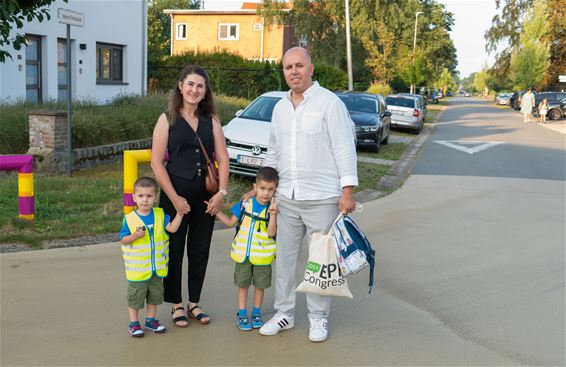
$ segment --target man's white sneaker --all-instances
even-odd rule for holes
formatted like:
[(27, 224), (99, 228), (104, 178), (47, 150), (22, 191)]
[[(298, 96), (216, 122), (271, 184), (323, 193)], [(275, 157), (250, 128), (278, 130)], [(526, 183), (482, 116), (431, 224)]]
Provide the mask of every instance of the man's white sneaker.
[(289, 329), (294, 327), (294, 317), (290, 317), (282, 313), (277, 312), (274, 316), (259, 329), (259, 334), (269, 336), (276, 335), (279, 331)]
[(321, 342), (326, 340), (328, 336), (328, 323), (327, 319), (323, 318), (309, 318), (309, 328), (310, 326), (309, 335), (309, 340), (313, 342)]

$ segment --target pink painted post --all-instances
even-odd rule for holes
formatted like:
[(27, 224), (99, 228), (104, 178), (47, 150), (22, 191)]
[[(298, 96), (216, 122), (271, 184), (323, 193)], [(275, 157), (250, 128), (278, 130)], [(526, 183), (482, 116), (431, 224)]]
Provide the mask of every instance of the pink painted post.
[(18, 193), (19, 213), (19, 217), (23, 219), (33, 220), (35, 208), (34, 205), (34, 191), (33, 168), (33, 155), (4, 155), (0, 157), (0, 170), (18, 170)]

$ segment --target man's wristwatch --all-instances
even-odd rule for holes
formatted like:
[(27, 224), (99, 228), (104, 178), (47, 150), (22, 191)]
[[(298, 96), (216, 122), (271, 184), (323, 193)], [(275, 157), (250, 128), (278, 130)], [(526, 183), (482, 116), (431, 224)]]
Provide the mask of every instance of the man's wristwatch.
[(225, 197), (227, 194), (227, 190), (225, 189), (219, 189), (218, 192), (220, 193)]

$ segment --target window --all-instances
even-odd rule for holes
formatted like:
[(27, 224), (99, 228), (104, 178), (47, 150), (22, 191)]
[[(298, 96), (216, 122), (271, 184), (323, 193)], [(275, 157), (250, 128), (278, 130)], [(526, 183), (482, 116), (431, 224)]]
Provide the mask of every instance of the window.
[(239, 38), (239, 24), (219, 24), (218, 39), (221, 40), (238, 40)]
[(41, 71), (41, 38), (36, 36), (26, 35), (27, 41), (25, 50), (26, 64), (26, 100), (30, 102), (42, 102), (42, 95), (41, 82), (42, 78)]
[(176, 25), (176, 39), (179, 40), (186, 40), (187, 38), (187, 24), (185, 23), (180, 23)]
[(68, 87), (67, 74), (66, 51), (66, 39), (57, 39), (57, 50), (58, 88), (58, 102), (65, 102), (67, 99), (67, 93)]
[(99, 43), (96, 44), (96, 68), (97, 84), (123, 84), (123, 46)]

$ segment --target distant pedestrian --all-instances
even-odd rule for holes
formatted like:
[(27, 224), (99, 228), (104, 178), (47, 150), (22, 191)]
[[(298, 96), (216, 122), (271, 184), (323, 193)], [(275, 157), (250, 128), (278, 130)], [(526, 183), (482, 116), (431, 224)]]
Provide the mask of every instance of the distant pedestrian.
[[(237, 232), (232, 242), (231, 257), (236, 263), (234, 273), (234, 282), (238, 289), (238, 308), (236, 324), (240, 330), (247, 331), (264, 326), (261, 311), (265, 289), (271, 287), (272, 273), (272, 262), (275, 257), (276, 249), (275, 237), (277, 229), (277, 206), (274, 197), (279, 178), (276, 170), (271, 167), (263, 167), (258, 171), (253, 187), (256, 195), (250, 199), (240, 201), (231, 208), (232, 215), (229, 216), (219, 211), (216, 215), (218, 219), (228, 227), (239, 225)], [(248, 290), (252, 283), (254, 287), (253, 308), (249, 318), (247, 308)]]
[(546, 116), (548, 112), (548, 103), (546, 98), (544, 98), (539, 105), (538, 110), (539, 108), (540, 123), (544, 124), (546, 121)]
[(532, 113), (533, 109), (535, 106), (535, 99), (534, 95), (531, 91), (530, 88), (522, 97), (520, 107), (521, 105), (521, 113), (523, 113), (524, 117), (524, 123), (530, 122), (530, 120)]
[(130, 322), (129, 327), (129, 332), (132, 337), (143, 337), (144, 332), (138, 321), (138, 311), (143, 308), (147, 299), (146, 321), (143, 329), (156, 333), (164, 333), (167, 329), (155, 319), (157, 306), (162, 303), (164, 294), (162, 278), (168, 277), (168, 243), (169, 236), (167, 232), (172, 233), (176, 232), (182, 221), (183, 216), (179, 211), (170, 223), (170, 217), (160, 208), (153, 208), (157, 198), (157, 184), (154, 179), (147, 177), (139, 177), (134, 184), (133, 199), (137, 207), (134, 211), (126, 215), (123, 220), (123, 225), (120, 235), (128, 285), (127, 297)]

